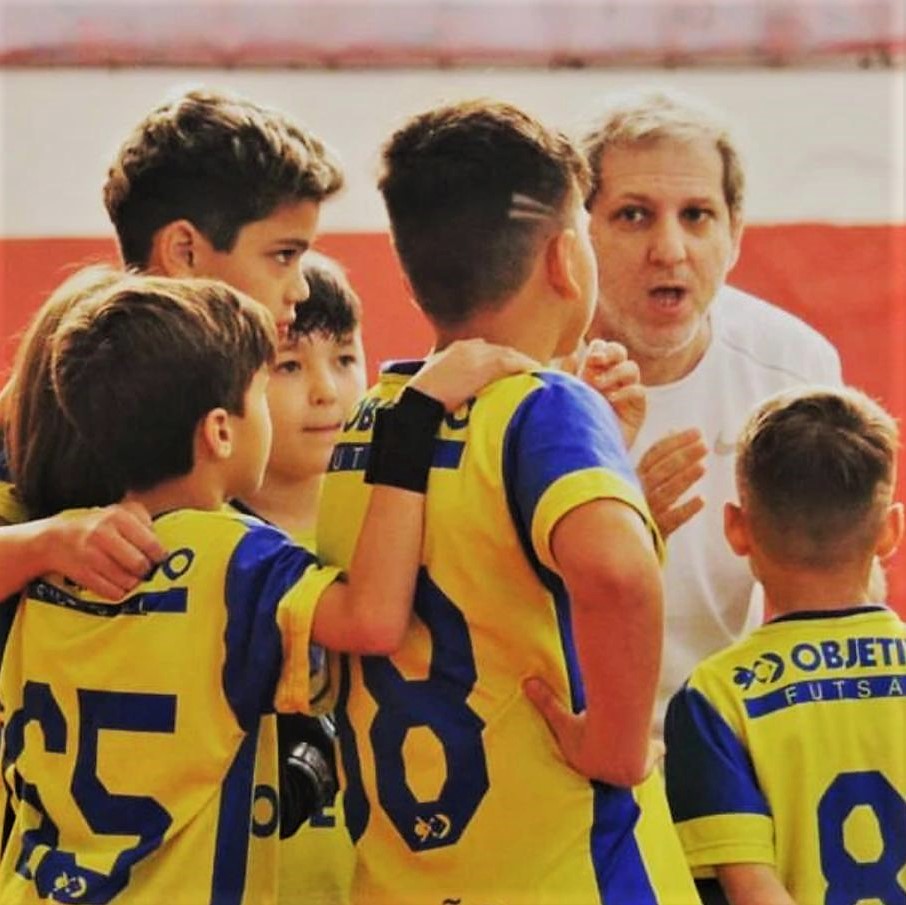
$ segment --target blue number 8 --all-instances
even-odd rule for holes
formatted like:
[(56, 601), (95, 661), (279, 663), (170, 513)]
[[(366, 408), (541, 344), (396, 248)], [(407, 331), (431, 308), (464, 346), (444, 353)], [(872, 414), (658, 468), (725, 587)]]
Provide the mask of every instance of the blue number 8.
[[(379, 803), (411, 851), (423, 851), (455, 844), (476, 812), (490, 785), (482, 740), (483, 720), (466, 704), (477, 678), (471, 641), (463, 615), (421, 569), (419, 576), (414, 610), (430, 632), (432, 648), (429, 676), (424, 680), (406, 680), (387, 657), (362, 657), (362, 668), (365, 684), (379, 708), (369, 731), (374, 753)], [(418, 801), (406, 782), (402, 746), (410, 728), (428, 727), (443, 747), (448, 774), (436, 800)], [(362, 790), (360, 761), (354, 747), (347, 742), (341, 745), (348, 788), (344, 795), (348, 828), (355, 840), (364, 832), (370, 808)], [(346, 718), (340, 717), (341, 737), (353, 738)], [(349, 675), (344, 668), (344, 683)]]
[[(876, 899), (888, 905), (906, 905), (906, 891), (896, 877), (906, 866), (906, 801), (880, 771), (840, 773), (824, 793), (818, 805), (818, 816), (821, 866), (828, 885), (824, 905), (854, 905), (862, 899)], [(845, 846), (844, 823), (854, 808), (864, 805), (870, 807), (876, 816), (883, 843), (882, 853), (875, 862), (856, 861)]]

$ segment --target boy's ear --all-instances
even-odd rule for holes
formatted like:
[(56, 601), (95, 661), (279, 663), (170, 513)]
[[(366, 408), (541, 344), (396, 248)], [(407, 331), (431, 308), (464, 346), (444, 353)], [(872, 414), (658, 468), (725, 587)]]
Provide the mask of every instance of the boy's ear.
[(198, 437), (205, 450), (211, 458), (219, 460), (226, 460), (232, 455), (233, 447), (232, 425), (229, 413), (223, 408), (215, 408), (208, 412), (201, 421), (198, 430)]
[(724, 505), (724, 533), (729, 545), (735, 554), (742, 556), (748, 556), (751, 551), (751, 544), (746, 512), (737, 504), (729, 502)]
[(581, 286), (576, 278), (575, 265), (575, 259), (578, 252), (578, 237), (574, 229), (570, 227), (559, 232), (548, 241), (545, 251), (545, 263), (548, 282), (558, 295), (568, 298), (573, 298), (581, 295)]
[(884, 524), (875, 548), (876, 555), (881, 559), (885, 559), (894, 553), (902, 540), (904, 531), (904, 508), (902, 502), (894, 502), (888, 509), (885, 517)]
[(153, 237), (150, 261), (152, 268), (166, 276), (178, 278), (196, 276), (203, 238), (198, 230), (189, 220), (181, 219), (169, 223), (159, 229)]

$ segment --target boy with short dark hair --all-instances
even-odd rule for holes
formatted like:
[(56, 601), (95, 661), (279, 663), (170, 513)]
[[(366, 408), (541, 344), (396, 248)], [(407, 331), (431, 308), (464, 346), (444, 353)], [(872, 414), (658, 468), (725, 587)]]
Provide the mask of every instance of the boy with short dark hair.
[(308, 297), (298, 261), (313, 239), (321, 203), (341, 188), (343, 177), (336, 157), (317, 137), (297, 125), (281, 112), (223, 92), (197, 88), (186, 92), (150, 112), (125, 141), (111, 166), (103, 192), (105, 206), (117, 232), (123, 259), (128, 266), (165, 275), (217, 277), (252, 296), (271, 312), (280, 327), (292, 323), (295, 304)]
[[(275, 901), (277, 836), (251, 846), (257, 751), (265, 734), (273, 735), (273, 710), (308, 710), (311, 695), (309, 640), (376, 652), (393, 649), (407, 620), (421, 534), (423, 477), (430, 459), (430, 439), (447, 403), (455, 407), (483, 378), (459, 391), (464, 361), (451, 353), (449, 369), (429, 368), (415, 382), (438, 399), (410, 387), (386, 416), (388, 434), (369, 474), (378, 486), (369, 539), (363, 539), (347, 580), (265, 523), (223, 508), (226, 500), (255, 491), (267, 463), (272, 435), (265, 390), (276, 337), (271, 319), (259, 304), (219, 282), (126, 277), (73, 307), (54, 335), (53, 376), (59, 404), (96, 455), (104, 457), (133, 500), (142, 503), (154, 518), (155, 533), (170, 554), (125, 601), (112, 603), (53, 575), (30, 584), (16, 615), (0, 678), (4, 714), (3, 769), (12, 808), (0, 865), (0, 900), (30, 902), (52, 897), (59, 901), (200, 902), (271, 902)], [(490, 374), (499, 373), (499, 359), (491, 354)], [(522, 367), (525, 361), (511, 354), (508, 367)], [(407, 467), (398, 463), (402, 435)]]
[[(342, 426), (366, 389), (365, 357), (360, 329), (361, 303), (338, 262), (311, 251), (306, 254), (302, 271), (311, 291), (308, 300), (297, 307), (295, 321), (278, 347), (268, 387), (268, 401), (274, 432), (274, 442), (263, 483), (257, 491), (232, 503), (286, 531), (298, 543), (315, 552), (315, 528), (321, 485)], [(313, 717), (300, 714), (279, 714), (277, 719), (281, 758), (280, 833), (287, 838), (280, 850), (280, 904), (342, 905), (347, 901), (355, 854), (342, 819), (341, 796), (334, 800), (336, 788), (333, 766), (333, 730), (328, 717)], [(264, 815), (259, 833), (271, 827)], [(271, 791), (262, 789), (255, 794), (266, 795)]]
[[(449, 901), (543, 905), (695, 901), (695, 895), (651, 760), (649, 734), (661, 643), (661, 611), (656, 532), (626, 456), (616, 417), (595, 392), (561, 372), (538, 368), (534, 373), (496, 382), (444, 421), (438, 433), (428, 494), (421, 570), (413, 604), (416, 616), (396, 656), (344, 658), (338, 715), (346, 822), (358, 849), (352, 901), (377, 905)], [(595, 267), (583, 204), (588, 170), (568, 140), (510, 105), (478, 101), (437, 108), (409, 120), (384, 146), (381, 183), (400, 260), (418, 303), (434, 324), (438, 349), (467, 336), (505, 342), (543, 362), (574, 352), (589, 323), (595, 297)], [(319, 514), (318, 547), (326, 562), (348, 563), (369, 495), (362, 463), (380, 433), (373, 421), (417, 363), (393, 365), (355, 410), (331, 461)], [(523, 683), (534, 674), (553, 690), (530, 686), (557, 738), (524, 695)]]
[(666, 717), (666, 778), (671, 807), (693, 871), (704, 877), (715, 875), (732, 905), (787, 905), (817, 902), (906, 902), (906, 627), (893, 610), (870, 602), (869, 585), (874, 557), (891, 556), (903, 534), (903, 505), (893, 501), (897, 439), (896, 422), (876, 403), (857, 390), (805, 387), (771, 397), (751, 415), (737, 444), (736, 476), (740, 503), (725, 505), (725, 534), (734, 552), (747, 558), (778, 616), (734, 645), (704, 660), (671, 702)]

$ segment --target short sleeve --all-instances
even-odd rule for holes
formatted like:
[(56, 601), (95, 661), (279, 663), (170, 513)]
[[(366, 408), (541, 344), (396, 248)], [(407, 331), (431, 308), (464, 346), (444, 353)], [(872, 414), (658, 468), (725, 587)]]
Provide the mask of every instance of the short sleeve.
[(775, 860), (773, 822), (769, 806), (759, 786), (749, 754), (722, 716), (701, 692), (687, 684), (670, 701), (665, 722), (665, 779), (670, 809), (690, 865), (694, 868), (741, 862), (774, 864)]
[[(321, 593), (338, 576), (338, 570), (321, 567), (313, 554), (292, 542), (285, 534), (270, 526), (257, 523), (248, 528), (234, 548), (227, 570), (226, 585), (227, 624), (225, 634), (225, 660), (223, 670), (223, 684), (227, 699), (241, 726), (248, 732), (260, 714), (275, 709), (307, 709), (310, 686), (310, 668), (309, 643), (314, 610)], [(291, 706), (281, 706), (285, 697), (290, 699)]]
[(614, 499), (623, 501), (637, 511), (652, 533), (658, 552), (662, 555), (662, 542), (650, 514), (634, 470), (628, 459), (619, 426), (613, 411), (598, 394), (570, 376), (554, 372), (541, 372), (538, 376), (542, 383), (522, 401), (510, 421), (504, 440), (504, 481), (511, 509), (540, 562), (549, 569), (556, 570), (550, 547), (550, 537), (558, 521), (571, 510), (593, 499)]

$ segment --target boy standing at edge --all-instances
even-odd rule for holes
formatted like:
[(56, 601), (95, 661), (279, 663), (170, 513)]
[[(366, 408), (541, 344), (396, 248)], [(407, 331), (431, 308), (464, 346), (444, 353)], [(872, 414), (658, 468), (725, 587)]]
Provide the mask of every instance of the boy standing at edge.
[[(250, 847), (252, 791), (260, 732), (274, 709), (307, 709), (309, 700), (309, 641), (375, 651), (394, 649), (406, 622), (417, 563), (423, 509), (422, 488), (444, 403), (410, 388), (384, 417), (386, 439), (369, 474), (379, 486), (368, 531), (346, 582), (274, 528), (223, 508), (226, 499), (253, 491), (261, 479), (270, 450), (271, 428), (265, 393), (275, 337), (272, 321), (258, 305), (221, 283), (128, 277), (71, 310), (54, 337), (54, 382), (61, 405), (96, 454), (103, 454), (120, 482), (155, 517), (155, 531), (171, 555), (122, 603), (105, 602), (53, 575), (31, 585), (14, 623), (0, 681), (4, 711), (3, 770), (14, 818), (0, 863), (0, 898), (5, 902), (76, 901), (274, 902), (276, 839)], [(428, 367), (415, 383), (455, 406), (479, 383), (451, 392), (451, 374), (473, 362), (458, 353), (447, 356), (451, 368)], [(509, 354), (509, 367), (522, 367), (524, 358)], [(400, 465), (400, 442), (408, 458)]]
[[(661, 593), (654, 527), (632, 472), (613, 413), (593, 391), (561, 372), (540, 371), (494, 384), (443, 422), (436, 442), (414, 619), (396, 657), (344, 657), (338, 714), (347, 825), (358, 849), (352, 901), (377, 905), (459, 901), (464, 905), (571, 905), (697, 901), (657, 778), (650, 775), (649, 734), (661, 643)], [(435, 326), (438, 348), (465, 336), (505, 342), (543, 362), (573, 352), (588, 325), (594, 305), (595, 268), (583, 203), (588, 170), (569, 142), (509, 105), (474, 101), (437, 109), (411, 119), (384, 147), (381, 184), (400, 261), (419, 304)], [(350, 419), (330, 465), (319, 514), (318, 547), (326, 562), (348, 563), (369, 495), (362, 479), (362, 461), (375, 436), (374, 419), (416, 364), (392, 366)], [(556, 740), (525, 696), (522, 682), (539, 675), (570, 708), (565, 715), (537, 687), (533, 693), (560, 734)]]
[(666, 778), (671, 807), (692, 868), (702, 876), (716, 876), (732, 905), (791, 905), (795, 903), (877, 901), (889, 904), (906, 901), (906, 628), (888, 607), (868, 603), (873, 559), (893, 553), (903, 532), (903, 504), (892, 502), (897, 442), (896, 422), (878, 405), (856, 390), (807, 387), (774, 395), (751, 415), (738, 442), (736, 472), (740, 504), (725, 504), (725, 534), (735, 554), (748, 557), (754, 576), (762, 582), (778, 616), (734, 645), (704, 660), (669, 704), (666, 721)]

